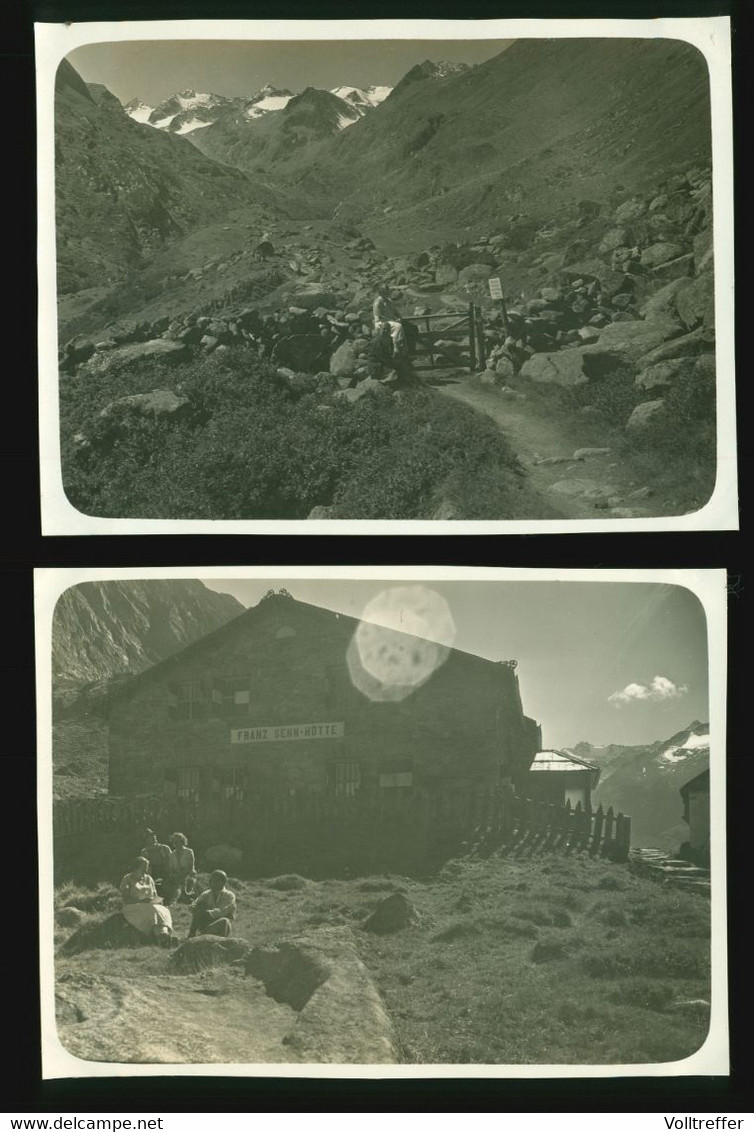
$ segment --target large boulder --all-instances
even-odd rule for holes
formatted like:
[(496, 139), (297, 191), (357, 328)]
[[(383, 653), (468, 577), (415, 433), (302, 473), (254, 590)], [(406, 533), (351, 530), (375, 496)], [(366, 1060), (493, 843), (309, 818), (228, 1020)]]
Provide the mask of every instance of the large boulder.
[(626, 223), (637, 220), (643, 216), (647, 210), (647, 202), (640, 198), (633, 198), (620, 205), (616, 210), (614, 215), (616, 220), (619, 224)]
[(625, 228), (615, 228), (608, 231), (604, 236), (598, 247), (598, 252), (603, 255), (608, 255), (620, 247), (627, 246), (629, 242), (629, 236)]
[(493, 275), (497, 269), (485, 263), (473, 263), (459, 270), (458, 278), (461, 283), (469, 283), (485, 281)]
[(678, 315), (675, 300), (680, 289), (688, 285), (688, 281), (686, 277), (681, 276), (667, 283), (648, 297), (640, 308), (640, 312), (646, 319), (661, 318), (674, 318)]
[(337, 376), (352, 376), (360, 364), (364, 364), (363, 347), (359, 347), (353, 340), (347, 340), (338, 347), (330, 358), (329, 372)]
[(656, 318), (643, 320), (614, 322), (607, 325), (602, 331), (598, 342), (582, 348), (584, 371), (588, 376), (598, 376), (620, 366), (631, 366), (651, 350), (682, 334), (682, 327), (675, 321), (669, 318)]
[(674, 385), (681, 375), (684, 368), (685, 359), (678, 358), (657, 363), (648, 367), (637, 376), (635, 383), (638, 388), (649, 390)]
[(659, 242), (651, 245), (642, 252), (640, 259), (642, 266), (649, 268), (654, 268), (671, 260), (678, 258), (684, 254), (684, 250), (680, 245), (666, 242)]
[(535, 354), (525, 362), (520, 371), (520, 376), (539, 384), (556, 384), (564, 386), (572, 386), (586, 383), (588, 378), (583, 369), (582, 348), (540, 353)]
[(119, 371), (134, 367), (146, 361), (153, 360), (171, 364), (184, 362), (189, 357), (189, 352), (185, 344), (171, 339), (160, 338), (138, 343), (133, 343), (110, 350), (96, 352), (84, 365), (86, 372), (97, 376)]
[(244, 940), (231, 937), (227, 938), (209, 935), (200, 935), (186, 941), (172, 953), (169, 960), (171, 971), (180, 974), (193, 974), (218, 966), (225, 966), (244, 960), (251, 950), (251, 945)]
[(713, 326), (715, 313), (714, 308), (714, 278), (712, 270), (707, 270), (693, 280), (687, 283), (678, 290), (676, 297), (676, 305), (679, 316), (687, 329), (692, 330), (700, 325)]
[(637, 363), (639, 369), (643, 370), (656, 364), (676, 358), (691, 357), (710, 352), (713, 348), (713, 342), (709, 331), (702, 326), (691, 332), (669, 340), (642, 356)]
[(320, 307), (331, 309), (337, 306), (337, 296), (331, 291), (320, 285), (312, 284), (305, 289), (295, 292), (291, 297), (291, 304), (305, 310), (313, 310)]
[(99, 415), (101, 420), (110, 422), (121, 421), (133, 412), (147, 417), (160, 418), (174, 417), (189, 405), (188, 398), (179, 396), (171, 390), (160, 389), (145, 393), (131, 395), (123, 397), (111, 402), (102, 409)]
[(662, 263), (656, 266), (652, 270), (652, 274), (655, 278), (667, 281), (680, 277), (687, 277), (693, 274), (695, 265), (694, 257), (693, 253), (688, 253)]
[(352, 388), (341, 389), (332, 395), (338, 399), (350, 403), (354, 403), (367, 396), (380, 397), (386, 398), (391, 396), (390, 390), (382, 382), (371, 377), (367, 377)]
[(402, 893), (395, 893), (380, 902), (372, 914), (368, 917), (363, 926), (364, 930), (377, 934), (390, 934), (404, 929), (418, 922), (419, 917), (415, 907)]
[(626, 424), (626, 429), (630, 432), (638, 433), (646, 429), (651, 422), (662, 410), (664, 406), (664, 399), (651, 400), (637, 405), (632, 412)]

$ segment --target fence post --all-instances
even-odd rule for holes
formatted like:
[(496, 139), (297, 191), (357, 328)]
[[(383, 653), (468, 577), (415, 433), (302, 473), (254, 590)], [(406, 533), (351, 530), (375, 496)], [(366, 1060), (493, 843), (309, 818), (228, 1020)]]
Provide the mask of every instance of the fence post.
[(587, 802), (584, 809), (583, 818), (583, 823), (581, 836), (579, 840), (579, 848), (583, 850), (588, 847), (592, 825), (592, 812), (591, 805)]
[(609, 857), (612, 855), (613, 847), (613, 837), (615, 821), (613, 806), (610, 806), (605, 816), (604, 835), (602, 851), (602, 855)]
[(615, 861), (625, 862), (628, 859), (630, 847), (630, 830), (631, 818), (619, 813), (617, 819), (615, 845)]
[(480, 370), (486, 368), (486, 346), (484, 336), (484, 330), (480, 306), (474, 306), (475, 321), (475, 325), (477, 337), (477, 347), (478, 367)]
[(469, 370), (473, 373), (476, 369), (477, 360), (476, 355), (476, 347), (475, 343), (476, 333), (474, 308), (474, 304), (470, 301), (468, 309), (469, 333)]
[(602, 835), (604, 820), (604, 811), (601, 803), (595, 813), (594, 820), (594, 827), (590, 852), (592, 855), (596, 855), (600, 849), (600, 842)]

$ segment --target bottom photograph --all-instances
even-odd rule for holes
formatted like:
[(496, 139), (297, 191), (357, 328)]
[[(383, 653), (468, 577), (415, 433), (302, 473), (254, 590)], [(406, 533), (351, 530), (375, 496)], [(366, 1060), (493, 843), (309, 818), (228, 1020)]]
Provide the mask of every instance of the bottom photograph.
[(43, 1074), (47, 1077), (204, 1073), (307, 1076), (724, 1074), (728, 1072), (725, 949), (725, 572), (448, 568), (205, 568), (38, 571), (35, 577), (38, 684)]

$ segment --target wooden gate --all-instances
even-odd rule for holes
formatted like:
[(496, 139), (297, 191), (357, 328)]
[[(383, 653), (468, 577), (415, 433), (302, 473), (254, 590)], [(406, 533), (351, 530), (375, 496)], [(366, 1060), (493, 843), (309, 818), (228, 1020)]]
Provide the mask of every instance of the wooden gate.
[[(427, 364), (412, 366), (417, 373), (429, 370), (467, 368), (470, 373), (486, 368), (486, 349), (480, 308), (470, 302), (466, 311), (452, 311), (416, 316), (402, 316), (401, 321), (416, 326), (417, 339), (410, 353), (411, 358), (427, 358)], [(437, 349), (435, 343), (438, 338), (464, 345), (468, 343), (468, 361), (460, 365), (447, 350)]]

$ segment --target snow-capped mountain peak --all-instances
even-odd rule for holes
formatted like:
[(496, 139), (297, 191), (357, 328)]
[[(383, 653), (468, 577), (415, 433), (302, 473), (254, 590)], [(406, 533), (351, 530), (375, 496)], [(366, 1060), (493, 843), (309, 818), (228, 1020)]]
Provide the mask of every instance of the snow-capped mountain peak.
[(150, 117), (153, 112), (154, 108), (146, 104), (136, 97), (123, 106), (127, 115), (137, 122), (144, 123), (148, 123)]

